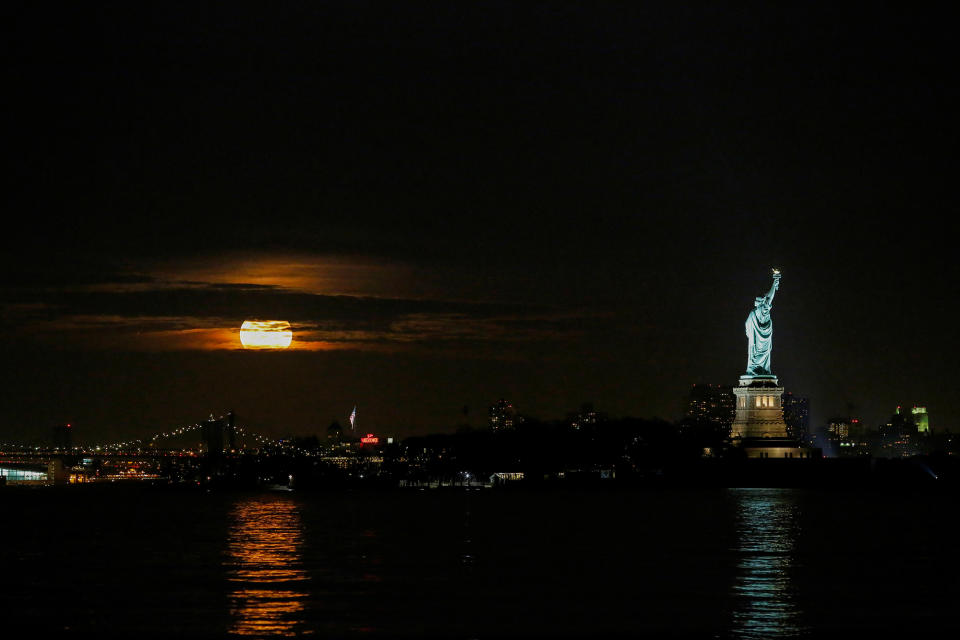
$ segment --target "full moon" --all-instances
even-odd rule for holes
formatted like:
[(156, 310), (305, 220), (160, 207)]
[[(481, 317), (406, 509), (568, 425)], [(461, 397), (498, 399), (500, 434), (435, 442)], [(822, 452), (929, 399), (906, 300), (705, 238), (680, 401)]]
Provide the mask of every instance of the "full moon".
[(268, 320), (264, 321), (254, 320), (245, 320), (242, 325), (240, 331), (240, 341), (245, 349), (284, 349), (290, 346), (292, 339), (292, 330), (288, 321)]

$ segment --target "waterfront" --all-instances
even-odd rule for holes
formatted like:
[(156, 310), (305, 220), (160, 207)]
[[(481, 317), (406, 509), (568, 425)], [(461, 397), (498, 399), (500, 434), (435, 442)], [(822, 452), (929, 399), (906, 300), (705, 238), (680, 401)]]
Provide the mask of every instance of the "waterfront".
[(0, 549), (7, 625), (63, 635), (96, 634), (125, 637), (426, 635), (452, 637), (630, 635), (683, 635), (738, 638), (797, 637), (828, 630), (946, 629), (960, 627), (951, 612), (956, 593), (950, 582), (957, 569), (949, 495), (784, 489), (621, 491), (441, 491), (212, 493), (130, 487), (66, 487), (2, 492), (4, 523)]

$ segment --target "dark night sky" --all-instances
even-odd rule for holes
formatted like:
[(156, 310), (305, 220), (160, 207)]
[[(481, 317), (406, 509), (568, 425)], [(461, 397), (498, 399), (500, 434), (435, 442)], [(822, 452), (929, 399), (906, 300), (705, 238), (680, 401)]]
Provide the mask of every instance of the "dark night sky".
[[(814, 423), (851, 412), (876, 425), (898, 404), (928, 405), (933, 428), (956, 428), (955, 333), (946, 327), (957, 312), (954, 255), (956, 97), (951, 22), (943, 15), (874, 7), (868, 13), (807, 5), (678, 8), (630, 3), (303, 3), (205, 7), (195, 3), (127, 6), (25, 5), (4, 20), (4, 137), (8, 160), (0, 317), (3, 327), (0, 436), (24, 440), (72, 420), (82, 441), (145, 434), (232, 407), (246, 424), (274, 434), (319, 432), (358, 404), (362, 426), (401, 435), (451, 427), (465, 419), (479, 427), (489, 402), (507, 396), (523, 412), (552, 419), (588, 400), (613, 415), (680, 417), (684, 395), (692, 382), (735, 383), (745, 364), (744, 319), (777, 265), (785, 275), (774, 306), (774, 370), (788, 390), (811, 397)], [(245, 318), (285, 319), (294, 324), (297, 348), (283, 352), (240, 351), (236, 331)]]

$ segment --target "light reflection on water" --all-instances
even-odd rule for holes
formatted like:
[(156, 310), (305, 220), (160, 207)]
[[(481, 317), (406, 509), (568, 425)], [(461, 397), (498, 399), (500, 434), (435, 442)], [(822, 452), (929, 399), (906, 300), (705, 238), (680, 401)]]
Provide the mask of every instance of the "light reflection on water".
[(733, 551), (739, 556), (732, 593), (734, 600), (730, 635), (735, 638), (784, 638), (797, 637), (805, 631), (800, 622), (801, 613), (797, 605), (790, 573), (796, 562), (795, 549), (799, 526), (799, 509), (795, 491), (788, 489), (730, 489), (737, 508), (737, 545)]
[(228, 578), (234, 585), (229, 597), (232, 622), (229, 632), (238, 635), (269, 636), (273, 635), (286, 636), (300, 635), (309, 632), (302, 628), (304, 611), (307, 594), (304, 589), (308, 577), (302, 559), (303, 530), (298, 506), (290, 499), (275, 497), (265, 498), (259, 497), (238, 501), (232, 508), (227, 551), (225, 562)]

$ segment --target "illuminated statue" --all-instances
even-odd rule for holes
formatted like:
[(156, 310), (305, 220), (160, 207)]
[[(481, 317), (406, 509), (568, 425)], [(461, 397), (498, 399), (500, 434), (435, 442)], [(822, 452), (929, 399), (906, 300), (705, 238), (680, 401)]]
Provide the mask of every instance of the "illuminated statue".
[(770, 313), (774, 296), (779, 287), (781, 274), (778, 269), (773, 269), (773, 284), (766, 295), (755, 299), (754, 308), (749, 314), (745, 323), (745, 329), (748, 342), (748, 355), (746, 376), (763, 377), (772, 376), (771, 367), (772, 335), (772, 319)]

